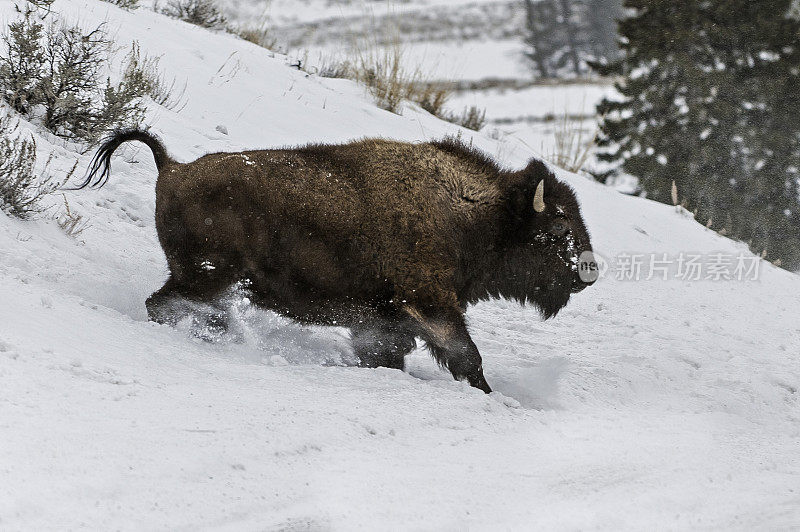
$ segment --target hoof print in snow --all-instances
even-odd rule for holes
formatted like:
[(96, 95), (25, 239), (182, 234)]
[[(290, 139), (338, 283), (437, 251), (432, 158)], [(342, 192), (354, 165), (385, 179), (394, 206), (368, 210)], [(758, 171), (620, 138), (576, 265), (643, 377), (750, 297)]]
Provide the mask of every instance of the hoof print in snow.
[(503, 395), (501, 392), (494, 391), (489, 394), (490, 398), (503, 405), (507, 407), (517, 409), (522, 407), (521, 403), (514, 398)]

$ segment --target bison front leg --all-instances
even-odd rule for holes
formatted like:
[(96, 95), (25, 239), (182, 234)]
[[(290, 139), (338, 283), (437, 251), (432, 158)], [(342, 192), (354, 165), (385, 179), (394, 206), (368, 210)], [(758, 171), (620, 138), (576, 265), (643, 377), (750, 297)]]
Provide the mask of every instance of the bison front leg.
[(419, 331), (417, 335), (424, 339), (434, 357), (441, 366), (449, 370), (456, 380), (466, 380), (470, 385), (487, 393), (492, 391), (484, 377), (481, 356), (467, 329), (463, 315), (459, 310), (429, 309), (422, 311), (413, 307), (406, 307), (405, 310), (416, 324)]

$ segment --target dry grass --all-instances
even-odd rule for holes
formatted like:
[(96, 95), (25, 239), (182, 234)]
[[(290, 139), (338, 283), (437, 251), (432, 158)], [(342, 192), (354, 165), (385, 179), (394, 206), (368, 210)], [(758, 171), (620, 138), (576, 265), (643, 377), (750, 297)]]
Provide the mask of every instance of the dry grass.
[(323, 77), (352, 79), (366, 86), (378, 106), (393, 113), (401, 114), (404, 100), (419, 104), (422, 109), (442, 119), (472, 130), (478, 131), (486, 124), (485, 111), (475, 106), (465, 108), (461, 114), (449, 111), (444, 107), (453, 93), (453, 83), (430, 81), (419, 65), (410, 70), (403, 58), (403, 46), (398, 40), (390, 46), (361, 46), (347, 59), (321, 58), (315, 73)]
[(322, 57), (316, 63), (316, 67), (309, 68), (307, 58), (298, 58), (296, 63), (292, 65), (311, 74), (315, 74), (322, 77), (351, 79), (363, 85), (379, 107), (397, 114), (401, 114), (404, 100), (414, 102), (432, 114), (442, 117), (445, 113), (444, 106), (453, 91), (451, 83), (434, 83), (419, 65), (411, 65), (404, 57), (404, 46), (400, 39), (400, 31), (396, 27), (387, 31), (386, 27), (380, 24), (373, 14), (370, 34), (366, 35), (359, 31), (351, 31), (352, 40), (345, 55)]
[(448, 86), (436, 83), (428, 83), (419, 89), (413, 100), (420, 104), (423, 109), (438, 117), (445, 118), (446, 113), (444, 107), (453, 92)]
[(328, 57), (321, 57), (315, 73), (321, 77), (329, 78), (354, 79), (353, 66), (350, 60), (341, 60)]
[(410, 66), (404, 55), (404, 46), (397, 33), (387, 46), (377, 35), (352, 42), (350, 56), (343, 60), (327, 62), (320, 70), (320, 75), (327, 77), (342, 77), (352, 79), (364, 85), (379, 107), (397, 114), (401, 114), (403, 101), (413, 101), (432, 114), (439, 116), (443, 111), (445, 103), (452, 93), (452, 89), (448, 85), (433, 83), (420, 65)]
[(446, 110), (445, 106), (453, 91), (454, 84), (450, 82), (433, 81), (420, 64), (412, 65), (405, 59), (404, 46), (399, 37), (399, 33), (395, 31), (394, 37), (386, 44), (387, 40), (382, 36), (374, 35), (356, 40), (351, 43), (349, 52), (344, 58), (337, 56), (320, 57), (316, 68), (308, 69), (307, 57), (298, 59), (296, 67), (321, 77), (350, 79), (364, 85), (379, 107), (397, 114), (402, 114), (403, 102), (410, 101), (418, 104), (421, 108), (438, 117), (458, 123), (463, 119), (474, 125), (480, 114), (466, 111), (463, 116), (454, 115)]
[(486, 125), (486, 113), (485, 109), (481, 109), (474, 105), (465, 108), (461, 114), (453, 113), (443, 113), (440, 117), (446, 120), (471, 130), (479, 131)]
[(377, 46), (356, 49), (353, 65), (352, 74), (356, 81), (365, 85), (379, 107), (394, 113), (401, 114), (403, 100), (414, 100), (414, 96), (420, 96), (422, 77), (420, 70), (408, 71), (403, 65), (403, 50), (398, 40), (391, 47), (382, 48)]
[(250, 26), (243, 26), (233, 30), (236, 35), (247, 41), (269, 50), (273, 50), (277, 48), (278, 43), (277, 38), (273, 36), (266, 22), (263, 22), (259, 24)]
[(64, 209), (55, 219), (60, 228), (69, 236), (74, 238), (80, 235), (83, 231), (89, 227), (89, 223), (85, 220), (83, 216), (72, 211), (67, 200), (66, 195), (62, 194), (64, 202)]
[(547, 155), (547, 160), (552, 163), (571, 172), (577, 173), (583, 169), (597, 144), (597, 129), (590, 135), (585, 131), (582, 121), (571, 117), (565, 112), (556, 125), (554, 132), (555, 147), (553, 151)]

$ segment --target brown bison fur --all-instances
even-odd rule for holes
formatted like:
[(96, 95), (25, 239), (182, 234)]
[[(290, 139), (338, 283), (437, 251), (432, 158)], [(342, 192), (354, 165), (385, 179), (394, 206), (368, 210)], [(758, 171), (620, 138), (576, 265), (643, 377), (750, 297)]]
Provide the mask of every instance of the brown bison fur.
[[(143, 130), (117, 132), (101, 146), (85, 184), (103, 184), (109, 176), (111, 155), (124, 141), (139, 140), (152, 148), (159, 172), (156, 188), (156, 228), (172, 274), (166, 284), (147, 300), (148, 315), (157, 322), (174, 323), (184, 315), (176, 300), (212, 301), (234, 283), (243, 282), (249, 287), (254, 303), (304, 323), (350, 327), (354, 349), (363, 366), (403, 368), (403, 358), (415, 345), (415, 336), (424, 340), (438, 362), (455, 376), (489, 393), (479, 353), (468, 332), (464, 317), (467, 304), (490, 298), (504, 297), (538, 306), (546, 318), (555, 315), (572, 293), (586, 286), (578, 274), (578, 255), (592, 249), (575, 194), (536, 159), (521, 171), (505, 171), (484, 154), (453, 139), (418, 144), (372, 139), (337, 145), (310, 145), (298, 148), (210, 154), (184, 165), (171, 159), (160, 140)], [(544, 208), (537, 212), (533, 202), (540, 182), (544, 183)]]

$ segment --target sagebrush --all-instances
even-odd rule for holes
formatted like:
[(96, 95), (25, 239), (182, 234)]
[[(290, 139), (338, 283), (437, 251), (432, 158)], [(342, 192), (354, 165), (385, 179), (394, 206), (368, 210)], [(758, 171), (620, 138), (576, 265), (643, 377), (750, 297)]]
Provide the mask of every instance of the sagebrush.
[(40, 180), (35, 173), (36, 155), (36, 144), (34, 139), (21, 136), (18, 131), (18, 122), (6, 114), (0, 118), (0, 210), (12, 216), (25, 219), (43, 211), (40, 202), (42, 198), (53, 191), (57, 186), (51, 179), (45, 178)]
[(127, 59), (120, 82), (113, 83), (107, 73), (109, 63), (112, 59), (114, 45), (103, 24), (89, 30), (54, 19), (45, 24), (45, 15), (29, 8), (20, 19), (10, 23), (2, 38), (7, 48), (0, 55), (0, 85), (3, 99), (16, 111), (34, 120), (40, 120), (45, 127), (59, 136), (93, 143), (112, 127), (140, 125), (147, 107), (141, 97), (150, 95), (156, 103), (170, 107), (172, 86), (164, 82), (157, 70), (157, 61), (142, 58), (136, 45)]

